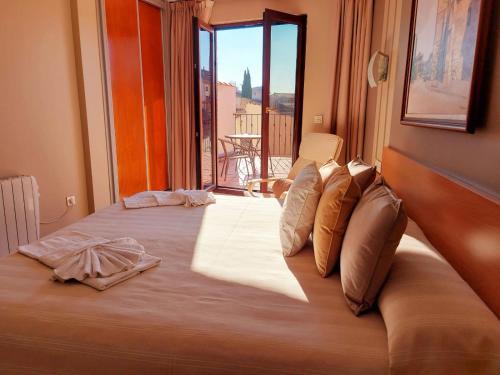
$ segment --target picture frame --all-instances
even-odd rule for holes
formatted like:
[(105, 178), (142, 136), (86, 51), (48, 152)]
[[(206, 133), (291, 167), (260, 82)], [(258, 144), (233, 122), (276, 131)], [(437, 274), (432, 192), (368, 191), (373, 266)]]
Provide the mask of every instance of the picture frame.
[(401, 124), (474, 133), (479, 117), (485, 55), (492, 4), (492, 0), (413, 0), (401, 117)]

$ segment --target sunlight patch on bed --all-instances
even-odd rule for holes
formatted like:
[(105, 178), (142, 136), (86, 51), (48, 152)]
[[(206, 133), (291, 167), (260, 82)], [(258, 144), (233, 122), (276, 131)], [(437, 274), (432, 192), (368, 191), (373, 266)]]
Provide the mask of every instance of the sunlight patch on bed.
[(213, 224), (206, 223), (210, 219), (205, 217), (201, 225), (191, 264), (191, 270), (211, 278), (227, 282), (240, 284), (283, 295), (304, 302), (309, 302), (300, 284), (288, 267), (281, 253), (278, 236), (266, 239), (264, 234), (259, 238), (250, 238), (249, 232), (239, 229), (222, 228), (215, 233)]

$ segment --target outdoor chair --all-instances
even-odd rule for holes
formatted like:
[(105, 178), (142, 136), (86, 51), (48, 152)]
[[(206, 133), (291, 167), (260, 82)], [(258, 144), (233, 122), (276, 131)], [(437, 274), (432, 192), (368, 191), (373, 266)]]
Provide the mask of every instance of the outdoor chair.
[(227, 179), (227, 175), (229, 166), (231, 160), (235, 160), (235, 171), (237, 171), (241, 160), (244, 160), (248, 177), (250, 173), (248, 166), (248, 163), (250, 156), (241, 145), (237, 144), (236, 142), (232, 142), (221, 138), (218, 138), (222, 148), (223, 152), (217, 156), (220, 163), (222, 160), (221, 174), (221, 178), (224, 174), (224, 179)]

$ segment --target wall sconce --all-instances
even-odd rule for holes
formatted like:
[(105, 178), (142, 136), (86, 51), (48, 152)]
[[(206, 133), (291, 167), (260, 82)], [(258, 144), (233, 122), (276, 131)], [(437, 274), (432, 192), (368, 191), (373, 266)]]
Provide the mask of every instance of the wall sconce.
[[(368, 66), (368, 81), (371, 88), (377, 87), (379, 82), (382, 82), (387, 80), (388, 65), (389, 61), (389, 56), (377, 50), (375, 51), (370, 60)], [(378, 68), (377, 73), (374, 73), (374, 66), (378, 56), (380, 56), (380, 60), (378, 64)]]

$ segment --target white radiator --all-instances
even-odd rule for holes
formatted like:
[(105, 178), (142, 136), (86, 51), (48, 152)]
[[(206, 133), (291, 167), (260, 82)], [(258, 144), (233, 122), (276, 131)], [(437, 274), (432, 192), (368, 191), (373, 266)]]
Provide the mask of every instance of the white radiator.
[(15, 251), (19, 245), (26, 244), (40, 238), (39, 195), (38, 186), (36, 180), (33, 176), (19, 176), (0, 180), (0, 256), (4, 256)]

